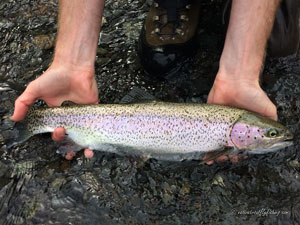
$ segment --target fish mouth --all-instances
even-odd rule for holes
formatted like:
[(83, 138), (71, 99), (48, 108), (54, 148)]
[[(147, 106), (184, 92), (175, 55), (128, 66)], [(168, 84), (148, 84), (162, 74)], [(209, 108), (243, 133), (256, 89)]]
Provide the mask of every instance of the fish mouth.
[(269, 149), (276, 150), (282, 148), (290, 146), (294, 143), (293, 142), (292, 140), (284, 140), (280, 142), (277, 142), (273, 144), (270, 146), (265, 146)]
[(271, 151), (275, 151), (280, 149), (285, 148), (292, 145), (293, 143), (293, 136), (286, 136), (288, 137), (283, 137), (283, 138), (278, 140), (274, 140), (274, 141), (264, 146), (264, 151), (268, 152)]
[(269, 143), (261, 148), (255, 149), (248, 152), (252, 153), (257, 154), (262, 154), (270, 152), (274, 152), (281, 149), (291, 146), (293, 143), (293, 137), (290, 137), (288, 138), (285, 137), (280, 140), (274, 140), (273, 142)]
[(287, 147), (293, 144), (293, 135), (289, 135), (287, 136), (282, 138), (278, 140), (274, 140), (274, 141), (270, 143), (265, 146), (263, 146), (267, 149), (271, 149), (278, 150), (276, 149)]

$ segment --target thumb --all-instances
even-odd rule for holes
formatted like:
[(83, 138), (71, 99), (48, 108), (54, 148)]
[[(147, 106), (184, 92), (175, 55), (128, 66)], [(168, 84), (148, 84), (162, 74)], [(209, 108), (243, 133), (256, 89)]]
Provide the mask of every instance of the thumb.
[(277, 121), (278, 119), (277, 113), (277, 109), (275, 105), (269, 100), (269, 101), (265, 107), (264, 112), (263, 110), (262, 114), (271, 119)]
[(262, 90), (261, 90), (260, 94), (255, 98), (253, 104), (248, 104), (247, 107), (249, 107), (249, 110), (254, 111), (271, 119), (277, 121), (277, 109), (273, 102), (270, 100), (266, 93)]
[(12, 118), (12, 120), (17, 121), (23, 120), (25, 116), (29, 109), (29, 108), (35, 101), (38, 97), (30, 92), (30, 86), (28, 86), (21, 96), (19, 96), (15, 102), (15, 107), (14, 112)]
[[(64, 101), (63, 98), (61, 98), (57, 96), (57, 97), (50, 99), (41, 99), (45, 101), (48, 106), (48, 107), (52, 107), (61, 106)], [(67, 99), (64, 100), (67, 101)]]
[(214, 99), (214, 87), (212, 87), (209, 93), (207, 100), (207, 104), (213, 104), (214, 102), (213, 103)]

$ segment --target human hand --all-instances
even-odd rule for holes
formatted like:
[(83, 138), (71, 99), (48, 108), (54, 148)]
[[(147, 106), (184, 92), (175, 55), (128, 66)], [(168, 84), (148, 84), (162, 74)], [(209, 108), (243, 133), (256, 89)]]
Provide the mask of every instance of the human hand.
[[(207, 102), (209, 104), (219, 104), (231, 106), (245, 109), (256, 112), (277, 121), (277, 112), (276, 107), (261, 88), (258, 81), (256, 80), (231, 79), (222, 75), (218, 74), (216, 78), (213, 86), (209, 94)], [(234, 155), (225, 155), (218, 158), (214, 161), (221, 162), (225, 161), (229, 159), (233, 164), (241, 160), (244, 156)], [(208, 158), (212, 155), (208, 154), (204, 156), (204, 160)], [(209, 164), (213, 164), (213, 160), (206, 163)]]
[(271, 101), (266, 94), (261, 88), (258, 81), (231, 79), (222, 78), (217, 75), (216, 79), (212, 88), (210, 91), (207, 102), (209, 104), (219, 104), (231, 106), (240, 108), (255, 112), (270, 118), (270, 119), (277, 120), (277, 112), (276, 107)]
[[(49, 68), (49, 69), (38, 78), (30, 83), (22, 94), (15, 102), (15, 110), (12, 119), (15, 121), (19, 121), (23, 119), (32, 104), (38, 99), (44, 100), (48, 106), (60, 106), (63, 101), (71, 101), (80, 104), (98, 104), (98, 93), (97, 84), (94, 77), (94, 68), (85, 68), (68, 64), (67, 63), (61, 64), (54, 63)], [(65, 130), (62, 128), (56, 128), (52, 136), (54, 141), (58, 141), (62, 140), (65, 134)], [(85, 150), (86, 157), (89, 158), (93, 156), (93, 152), (90, 150)], [(66, 158), (71, 160), (75, 153), (68, 153)]]
[[(55, 129), (52, 135), (52, 139), (57, 142), (62, 141), (66, 133), (65, 129), (63, 127), (59, 127)], [(84, 150), (84, 154), (86, 158), (92, 158), (94, 154), (93, 151), (93, 150), (87, 148), (85, 149)], [(68, 160), (72, 160), (73, 158), (76, 154), (76, 152), (68, 152), (65, 157)]]

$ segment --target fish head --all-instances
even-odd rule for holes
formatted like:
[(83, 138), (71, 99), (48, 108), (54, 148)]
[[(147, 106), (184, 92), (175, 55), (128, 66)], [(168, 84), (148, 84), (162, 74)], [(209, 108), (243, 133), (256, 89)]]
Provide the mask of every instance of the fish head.
[(292, 144), (293, 134), (289, 129), (275, 121), (254, 113), (246, 112), (236, 121), (231, 130), (230, 137), (231, 144), (235, 147), (240, 150), (247, 150), (252, 153), (260, 154), (278, 150), (291, 145)]

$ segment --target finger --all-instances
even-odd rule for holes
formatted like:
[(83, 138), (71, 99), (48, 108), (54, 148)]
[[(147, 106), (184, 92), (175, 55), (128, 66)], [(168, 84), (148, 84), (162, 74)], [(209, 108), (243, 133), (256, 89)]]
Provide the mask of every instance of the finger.
[(277, 109), (273, 102), (270, 100), (266, 93), (262, 90), (260, 90), (254, 99), (256, 101), (252, 102), (255, 103), (251, 105), (249, 109), (265, 116), (276, 121), (278, 119), (277, 116)]
[[(226, 161), (230, 158), (227, 157), (229, 156), (223, 155), (215, 159), (215, 160), (217, 163), (221, 163)], [(204, 160), (208, 158), (211, 157), (211, 154), (207, 154), (203, 157), (203, 161)], [(214, 160), (209, 161), (205, 163), (208, 165), (210, 165), (214, 163)]]
[(209, 93), (207, 100), (207, 104), (213, 104), (214, 89), (215, 88), (212, 88)]
[(229, 159), (232, 164), (235, 164), (240, 161), (239, 158), (239, 156), (235, 154), (236, 155), (231, 155), (230, 154)]
[(215, 162), (212, 160), (205, 163), (208, 165), (211, 165)]
[(221, 163), (226, 161), (230, 158), (226, 155), (223, 155), (219, 157), (214, 160), (218, 163)]
[(60, 127), (56, 128), (52, 134), (52, 139), (57, 142), (62, 140), (64, 137), (66, 133), (64, 128), (63, 127)]
[(248, 155), (234, 154), (236, 155), (230, 155), (229, 158), (232, 164), (234, 164), (238, 162), (240, 162), (248, 158)]
[(12, 120), (17, 121), (23, 120), (25, 116), (29, 109), (29, 108), (35, 101), (38, 97), (28, 91), (29, 85), (20, 97), (15, 101), (15, 106), (14, 113), (12, 117)]
[(278, 121), (278, 117), (277, 112), (274, 116), (274, 114), (271, 114), (271, 116), (268, 116), (269, 118), (275, 121)]
[[(211, 157), (211, 154), (207, 153), (209, 154), (204, 155), (203, 160), (205, 160)], [(215, 162), (212, 160), (207, 162), (204, 164), (211, 165)]]
[(75, 152), (68, 152), (65, 157), (67, 160), (72, 160), (73, 158), (74, 156), (75, 158), (76, 154)]
[(95, 155), (94, 154), (93, 150), (89, 149), (85, 149), (84, 152), (85, 157), (87, 158), (91, 158)]
[(269, 100), (268, 105), (266, 107), (264, 112), (262, 112), (262, 114), (268, 117), (273, 120), (277, 121), (278, 119), (277, 113), (277, 109), (275, 105)]

